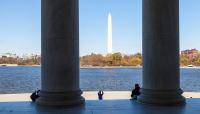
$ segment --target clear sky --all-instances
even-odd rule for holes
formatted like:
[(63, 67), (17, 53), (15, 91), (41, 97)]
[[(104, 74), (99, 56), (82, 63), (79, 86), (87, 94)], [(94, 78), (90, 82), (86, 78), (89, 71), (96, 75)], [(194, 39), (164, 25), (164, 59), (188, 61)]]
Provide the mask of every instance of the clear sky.
[[(93, 52), (105, 54), (107, 50), (107, 23), (108, 13), (111, 12), (113, 21), (113, 52), (121, 52), (125, 54), (132, 54), (137, 52), (141, 52), (142, 44), (142, 7), (141, 0), (79, 0), (80, 5), (79, 10), (80, 8), (80, 55), (88, 54)], [(41, 33), (40, 25), (41, 27), (41, 20), (40, 22), (41, 15), (40, 11), (41, 7), (40, 0), (0, 0), (0, 53), (4, 53), (9, 52), (18, 54), (33, 53), (40, 54)], [(186, 49), (195, 48), (200, 50), (200, 0), (180, 0), (180, 46), (181, 50)]]

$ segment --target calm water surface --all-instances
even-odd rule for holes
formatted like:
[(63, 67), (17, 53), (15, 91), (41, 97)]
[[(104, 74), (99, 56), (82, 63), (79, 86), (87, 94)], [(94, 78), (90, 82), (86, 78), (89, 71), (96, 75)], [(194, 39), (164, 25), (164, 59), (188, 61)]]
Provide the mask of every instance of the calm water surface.
[[(142, 69), (132, 68), (123, 68), (103, 69), (94, 68), (90, 69), (80, 69), (80, 83), (81, 89), (86, 91), (93, 90), (97, 90), (102, 89), (100, 90), (120, 91), (124, 91), (131, 90), (133, 86), (134, 83), (138, 83), (141, 84)], [(41, 81), (40, 75), (41, 77), (41, 71), (40, 67), (0, 67), (0, 93), (18, 93), (31, 92), (40, 88), (41, 84), (40, 85)], [(200, 93), (200, 69), (181, 69), (181, 86), (184, 91), (199, 91)]]

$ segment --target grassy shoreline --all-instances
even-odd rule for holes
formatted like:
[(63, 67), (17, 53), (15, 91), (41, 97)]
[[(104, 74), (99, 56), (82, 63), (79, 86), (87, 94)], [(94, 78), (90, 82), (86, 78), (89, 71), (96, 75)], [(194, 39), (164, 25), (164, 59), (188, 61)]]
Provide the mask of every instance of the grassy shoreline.
[(90, 69), (95, 68), (141, 68), (143, 67), (135, 66), (103, 66), (105, 67), (99, 66), (81, 66), (79, 67), (84, 69), (85, 68), (92, 68)]
[[(141, 66), (80, 66), (81, 69), (93, 69), (97, 68), (102, 69), (114, 69), (117, 68), (115, 69), (120, 68), (137, 68), (138, 69), (143, 67)], [(14, 66), (11, 65), (9, 66), (0, 66), (1, 67), (41, 67), (41, 65), (12, 65)], [(194, 68), (199, 69), (200, 69), (200, 66), (189, 67), (187, 66), (180, 66), (180, 68), (185, 69), (196, 69)]]

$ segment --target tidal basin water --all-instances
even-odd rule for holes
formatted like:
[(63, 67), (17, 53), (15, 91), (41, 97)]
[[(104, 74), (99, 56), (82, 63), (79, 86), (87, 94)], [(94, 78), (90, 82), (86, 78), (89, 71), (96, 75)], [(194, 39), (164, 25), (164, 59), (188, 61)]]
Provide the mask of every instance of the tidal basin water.
[[(131, 90), (134, 84), (137, 83), (141, 84), (142, 82), (142, 69), (138, 68), (111, 68), (107, 69), (103, 68), (82, 68), (84, 69), (80, 69), (80, 86), (82, 90), (87, 91), (102, 90), (107, 91), (105, 90), (114, 91), (126, 91)], [(0, 94), (11, 93), (23, 93), (32, 92), (35, 90), (40, 89), (41, 85), (41, 68), (39, 67), (0, 67)], [(187, 69), (181, 69), (180, 76), (181, 74), (181, 86), (184, 91), (196, 92), (200, 92), (200, 69), (196, 68), (191, 68)]]

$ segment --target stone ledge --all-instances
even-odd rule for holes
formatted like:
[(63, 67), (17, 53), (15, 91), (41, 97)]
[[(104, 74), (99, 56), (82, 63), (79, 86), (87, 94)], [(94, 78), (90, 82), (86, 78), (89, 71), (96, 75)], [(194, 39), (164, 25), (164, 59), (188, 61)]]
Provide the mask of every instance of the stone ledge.
[[(0, 102), (17, 102), (26, 101), (30, 101), (30, 97), (31, 93), (22, 93), (18, 94), (0, 94)], [(129, 91), (104, 91), (104, 100), (121, 100), (130, 99), (130, 96), (131, 92)], [(83, 92), (82, 96), (87, 100), (98, 100), (97, 92), (99, 91), (86, 91), (84, 92)], [(200, 98), (200, 92), (185, 92), (184, 91), (183, 96), (186, 98)]]

